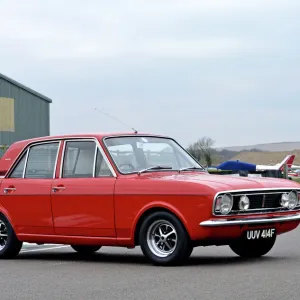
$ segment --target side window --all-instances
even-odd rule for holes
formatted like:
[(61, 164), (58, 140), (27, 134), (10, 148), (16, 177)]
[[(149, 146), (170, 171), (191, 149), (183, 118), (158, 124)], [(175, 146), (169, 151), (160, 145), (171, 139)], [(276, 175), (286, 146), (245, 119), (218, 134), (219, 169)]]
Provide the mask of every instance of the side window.
[(66, 142), (64, 158), (62, 174), (62, 178), (92, 178), (94, 173), (94, 163), (96, 146), (95, 142), (91, 141), (73, 141), (71, 142)]
[(113, 176), (108, 166), (108, 165), (103, 157), (103, 156), (98, 148), (97, 151), (96, 166), (95, 173), (95, 177), (111, 177)]
[(26, 157), (27, 152), (25, 152), (25, 153), (21, 159), (18, 163), (9, 177), (12, 178), (21, 178), (23, 177), (23, 173), (25, 165)]
[(25, 178), (36, 178), (40, 179), (47, 178), (53, 178), (54, 174), (57, 154), (59, 146), (59, 141), (54, 143), (47, 143), (30, 147), (26, 167), (25, 174)]

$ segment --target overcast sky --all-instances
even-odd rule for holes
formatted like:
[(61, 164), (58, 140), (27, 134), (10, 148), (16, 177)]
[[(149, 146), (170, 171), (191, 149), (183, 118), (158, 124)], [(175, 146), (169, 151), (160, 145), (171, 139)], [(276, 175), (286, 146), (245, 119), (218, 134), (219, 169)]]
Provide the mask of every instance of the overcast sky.
[(281, 141), (300, 141), (300, 0), (205, 0), (109, 0), (54, 0), (50, 1), (30, 0), (0, 0), (1, 21), (0, 32), (0, 72), (53, 99), (51, 107), (51, 134), (105, 131), (127, 131), (131, 129), (95, 111), (95, 107), (118, 118), (141, 131), (172, 136), (185, 146), (203, 136), (209, 136), (216, 141), (216, 146), (228, 146)]

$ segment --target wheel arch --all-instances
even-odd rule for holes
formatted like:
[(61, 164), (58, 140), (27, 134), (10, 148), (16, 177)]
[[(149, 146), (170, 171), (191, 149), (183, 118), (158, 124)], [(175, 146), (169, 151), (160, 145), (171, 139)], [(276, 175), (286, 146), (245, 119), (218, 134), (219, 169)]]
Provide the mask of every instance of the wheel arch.
[(165, 206), (160, 204), (156, 204), (149, 207), (144, 208), (137, 217), (134, 224), (133, 233), (133, 238), (134, 244), (135, 246), (139, 245), (139, 232), (142, 224), (146, 217), (156, 212), (167, 212), (171, 214), (177, 218), (181, 223), (186, 231), (190, 239), (190, 234), (188, 228), (187, 223), (184, 217), (174, 208), (169, 206)]

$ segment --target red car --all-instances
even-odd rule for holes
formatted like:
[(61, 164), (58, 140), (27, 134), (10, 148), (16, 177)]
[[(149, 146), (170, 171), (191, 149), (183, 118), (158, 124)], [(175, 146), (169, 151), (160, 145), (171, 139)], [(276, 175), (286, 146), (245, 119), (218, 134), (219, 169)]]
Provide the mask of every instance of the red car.
[(295, 229), (300, 221), (300, 185), (289, 180), (270, 178), (239, 178), (228, 176), (211, 175), (175, 141), (168, 137), (146, 134), (129, 133), (117, 134), (94, 134), (46, 137), (17, 142), (10, 147), (0, 161), (0, 169), (2, 177), (0, 181), (0, 258), (15, 257), (20, 251), (23, 242), (42, 244), (45, 243), (68, 244), (79, 253), (86, 255), (97, 251), (103, 246), (116, 246), (132, 248), (139, 245), (145, 255), (152, 263), (161, 265), (182, 263), (190, 256), (194, 247), (214, 245), (228, 245), (238, 255), (244, 257), (257, 257), (267, 254), (272, 248), (278, 235)]

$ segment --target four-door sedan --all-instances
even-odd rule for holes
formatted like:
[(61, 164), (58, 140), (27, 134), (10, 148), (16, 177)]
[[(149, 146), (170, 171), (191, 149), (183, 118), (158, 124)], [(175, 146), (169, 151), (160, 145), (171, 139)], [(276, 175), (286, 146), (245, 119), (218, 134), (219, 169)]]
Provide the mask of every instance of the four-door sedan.
[(257, 257), (267, 254), (272, 248), (278, 235), (295, 229), (300, 221), (300, 185), (289, 180), (270, 178), (239, 178), (228, 176), (211, 175), (173, 139), (162, 136), (135, 133), (119, 134), (93, 134), (45, 137), (17, 142), (10, 147), (0, 161), (0, 246), (0, 258), (15, 257), (20, 251), (23, 242), (41, 244), (45, 243), (68, 244), (76, 251), (85, 255), (98, 251), (103, 246), (116, 246), (132, 248), (139, 245), (144, 254), (152, 263), (162, 265), (182, 263), (190, 256), (194, 247), (214, 245), (228, 245), (238, 255), (244, 257)]

